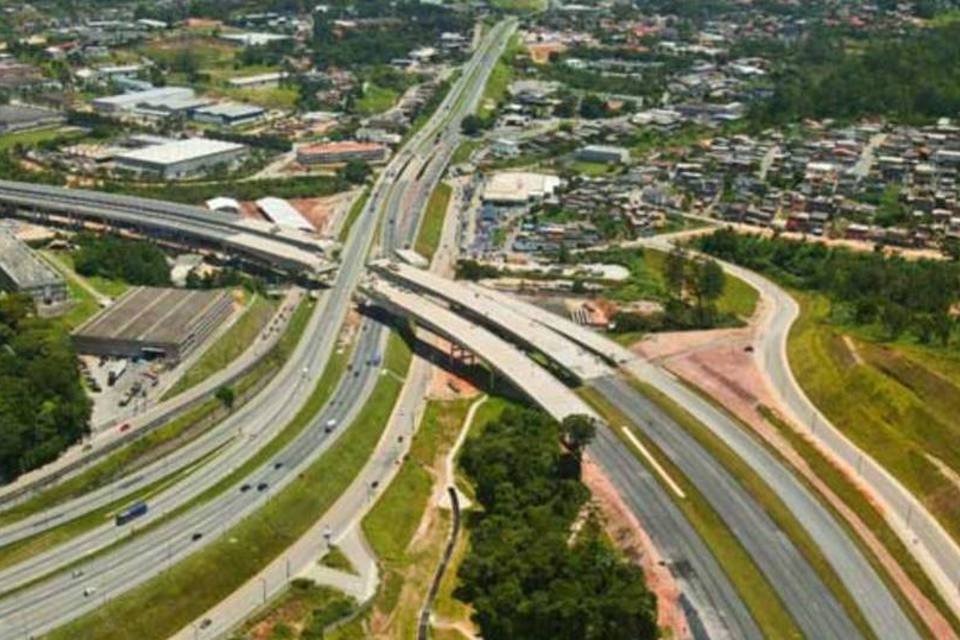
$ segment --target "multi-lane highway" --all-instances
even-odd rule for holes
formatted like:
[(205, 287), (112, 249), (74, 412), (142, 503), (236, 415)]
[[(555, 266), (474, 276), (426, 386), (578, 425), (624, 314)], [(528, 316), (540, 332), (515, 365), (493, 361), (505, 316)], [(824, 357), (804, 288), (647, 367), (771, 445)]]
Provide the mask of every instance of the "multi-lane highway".
[[(359, 343), (352, 357), (354, 374), (344, 379), (333, 397), (305, 431), (278, 456), (221, 496), (71, 569), (70, 575), (62, 571), (0, 601), (0, 638), (13, 638), (44, 631), (63, 623), (146, 580), (166, 566), (202, 547), (215, 535), (255, 510), (268, 495), (296, 476), (296, 471), (316, 458), (330, 439), (326, 426), (348, 422), (376, 382), (376, 367), (366, 366), (383, 347), (385, 334), (372, 324), (364, 323)], [(384, 212), (391, 217), (382, 227), (381, 244), (385, 250), (412, 241), (426, 196), (439, 178), (457, 141), (460, 117), (474, 108), (489, 74), (514, 26), (510, 21), (493, 28), (430, 122), (391, 163), (378, 181), (366, 210), (360, 217), (343, 252), (343, 266), (330, 290), (323, 295), (303, 349), (309, 361), (302, 374), (310, 382), (332, 350), (337, 331), (350, 305), (350, 297), (364, 267), (365, 258)], [(62, 566), (103, 542), (92, 535), (77, 546), (63, 551), (63, 558), (46, 556), (35, 570), (15, 575), (18, 582), (41, 577), (53, 563)], [(311, 385), (295, 383), (288, 394), (274, 394), (285, 407), (296, 407), (291, 394), (299, 389), (306, 393)], [(264, 491), (240, 491), (241, 484), (257, 485), (267, 483)], [(185, 482), (193, 482), (194, 473)]]

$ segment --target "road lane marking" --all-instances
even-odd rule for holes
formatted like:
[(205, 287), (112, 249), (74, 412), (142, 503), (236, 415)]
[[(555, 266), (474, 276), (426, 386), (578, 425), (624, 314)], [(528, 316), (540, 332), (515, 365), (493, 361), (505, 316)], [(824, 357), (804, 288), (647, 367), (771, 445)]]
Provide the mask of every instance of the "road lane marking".
[(621, 427), (624, 434), (643, 456), (647, 461), (661, 477), (668, 486), (680, 499), (686, 499), (685, 493), (669, 474), (651, 454), (646, 448), (627, 427)]

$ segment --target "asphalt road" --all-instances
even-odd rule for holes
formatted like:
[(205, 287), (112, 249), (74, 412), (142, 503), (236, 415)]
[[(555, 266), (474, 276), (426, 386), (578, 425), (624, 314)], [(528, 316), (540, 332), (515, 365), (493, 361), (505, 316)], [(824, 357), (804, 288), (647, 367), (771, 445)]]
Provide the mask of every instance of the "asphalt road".
[[(323, 426), (331, 419), (339, 424), (349, 422), (375, 384), (376, 368), (363, 366), (384, 346), (385, 333), (380, 329), (365, 322), (360, 342), (353, 357), (356, 374), (345, 377), (333, 398), (309, 426), (277, 459), (249, 476), (248, 484), (268, 483), (268, 491), (240, 491), (239, 484), (219, 497), (77, 567), (80, 574), (62, 572), (0, 601), (0, 638), (24, 637), (56, 627), (102, 604), (145, 580), (206, 544), (222, 531), (255, 510), (274, 491), (296, 478), (297, 471), (316, 458), (330, 439)], [(363, 271), (366, 253), (376, 230), (381, 206), (394, 217), (401, 212), (397, 208), (410, 202), (406, 182), (392, 180), (398, 172), (394, 164), (422, 174), (412, 200), (415, 205), (425, 204), (425, 196), (438, 180), (458, 138), (459, 116), (477, 102), (488, 73), (513, 27), (504, 23), (492, 31), (482, 52), (467, 64), (462, 80), (448, 96), (427, 128), (411, 140), (412, 153), (402, 152), (383, 174), (343, 253), (343, 265), (334, 284), (318, 306), (318, 316), (323, 319), (321, 330), (310, 332), (308, 343), (333, 347), (333, 340), (349, 307), (350, 297)], [(422, 206), (402, 212), (413, 217), (404, 234), (395, 234), (392, 225), (385, 225), (382, 242), (389, 251), (399, 240), (410, 243)], [(425, 153), (422, 149), (440, 144), (441, 156)], [(65, 550), (65, 558), (78, 558), (83, 550)], [(327, 358), (323, 356), (308, 366), (308, 374)], [(433, 144), (427, 138), (442, 126)], [(290, 406), (289, 397), (281, 396), (281, 401)]]
[(713, 640), (752, 640), (764, 637), (724, 571), (663, 486), (607, 428), (601, 428), (588, 453), (598, 464), (614, 485), (627, 506), (638, 518), (677, 581), (687, 602), (686, 611), (689, 626), (695, 638), (709, 638)]
[(861, 636), (846, 613), (800, 552), (752, 496), (691, 436), (648, 400), (622, 380), (612, 377), (594, 381), (594, 387), (651, 439), (697, 488), (741, 543), (768, 580), (807, 638), (855, 638)]

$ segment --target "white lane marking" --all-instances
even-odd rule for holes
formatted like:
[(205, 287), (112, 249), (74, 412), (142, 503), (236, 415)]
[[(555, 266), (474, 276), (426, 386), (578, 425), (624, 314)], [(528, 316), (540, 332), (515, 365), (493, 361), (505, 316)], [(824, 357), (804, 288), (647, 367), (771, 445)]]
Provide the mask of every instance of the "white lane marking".
[(651, 454), (646, 448), (627, 427), (621, 427), (624, 434), (643, 456), (647, 461), (661, 477), (668, 486), (680, 499), (686, 499), (685, 493), (655, 458)]

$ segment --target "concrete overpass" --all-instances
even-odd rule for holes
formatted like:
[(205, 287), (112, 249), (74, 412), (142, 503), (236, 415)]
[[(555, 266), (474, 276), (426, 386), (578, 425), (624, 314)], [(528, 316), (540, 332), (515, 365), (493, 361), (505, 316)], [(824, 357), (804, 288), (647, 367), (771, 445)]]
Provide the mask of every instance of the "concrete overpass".
[(360, 288), (374, 302), (392, 312), (414, 320), (421, 326), (478, 355), (498, 373), (507, 379), (550, 415), (559, 421), (570, 415), (583, 414), (597, 418), (596, 414), (571, 390), (529, 358), (526, 354), (515, 346), (484, 328), (464, 318), (450, 310), (416, 293), (400, 288), (381, 279), (372, 279)]
[[(507, 296), (491, 296), (489, 290), (464, 281), (453, 281), (431, 272), (394, 261), (380, 260), (371, 264), (371, 268), (385, 278), (416, 293), (437, 298), (450, 305), (456, 311), (463, 312), (479, 323), (487, 325), (495, 331), (507, 333), (516, 342), (528, 348), (539, 352), (573, 376), (580, 382), (587, 382), (612, 374), (611, 368), (582, 345), (560, 334), (535, 318), (531, 312), (523, 307), (516, 307), (506, 302), (511, 299)], [(554, 314), (539, 309), (539, 314), (559, 318)], [(593, 334), (588, 328), (583, 330)]]
[(124, 228), (162, 239), (190, 242), (240, 256), (269, 268), (295, 272), (310, 277), (336, 270), (336, 265), (325, 256), (334, 244), (301, 232), (280, 229), (272, 224), (199, 207), (135, 197), (43, 185), (0, 180), (0, 207), (9, 215), (41, 223), (75, 224), (79, 222)]

